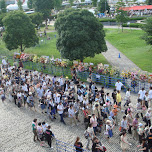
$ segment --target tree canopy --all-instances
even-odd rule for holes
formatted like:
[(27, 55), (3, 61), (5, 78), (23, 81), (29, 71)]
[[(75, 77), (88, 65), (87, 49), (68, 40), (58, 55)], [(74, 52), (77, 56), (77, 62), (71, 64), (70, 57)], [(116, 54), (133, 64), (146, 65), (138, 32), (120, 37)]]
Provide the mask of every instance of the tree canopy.
[(60, 9), (62, 5), (62, 0), (54, 0), (54, 6), (56, 10), (60, 10)]
[(31, 9), (33, 9), (34, 0), (28, 0), (27, 5), (28, 3), (28, 8)]
[(117, 11), (116, 19), (118, 23), (122, 26), (122, 33), (123, 31), (123, 23), (126, 23), (128, 20), (127, 12), (121, 9), (121, 8), (125, 6), (125, 4), (126, 3), (122, 2), (122, 0), (116, 3), (118, 4), (116, 4), (117, 8), (116, 13)]
[(38, 12), (36, 12), (34, 13), (29, 15), (29, 17), (30, 17), (33, 24), (37, 27), (41, 24), (42, 24), (43, 20), (43, 14)]
[(97, 0), (92, 0), (92, 3), (95, 8), (97, 5)]
[(145, 24), (143, 24), (142, 28), (145, 33), (144, 34), (143, 39), (145, 40), (147, 44), (152, 45), (152, 27), (151, 29), (152, 21), (152, 17), (148, 17), (150, 18), (147, 18)]
[(1, 15), (0, 13), (0, 27), (3, 26), (3, 22), (2, 21), (3, 19), (6, 15), (6, 13), (2, 13)]
[(98, 4), (98, 11), (102, 13), (105, 13), (106, 9), (109, 13), (110, 7), (108, 4), (107, 0), (100, 0), (100, 2)]
[(148, 5), (152, 5), (152, 0), (146, 0), (146, 4)]
[(82, 62), (85, 57), (94, 57), (96, 53), (97, 54), (98, 54), (107, 50), (107, 48), (104, 37), (105, 37), (105, 34), (103, 30), (103, 26), (93, 14), (87, 10), (69, 9), (68, 9), (63, 12), (59, 13), (59, 14), (55, 23), (55, 27), (58, 33), (59, 37), (57, 40), (57, 48), (60, 52), (62, 57), (66, 58), (70, 60), (80, 59)]
[(22, 5), (22, 1), (20, 0), (18, 0), (17, 5), (18, 3), (18, 10), (22, 11), (23, 9)]
[(8, 50), (11, 50), (20, 48), (21, 51), (24, 51), (25, 48), (28, 48), (34, 46), (38, 43), (39, 40), (36, 34), (36, 32), (34, 26), (31, 21), (31, 20), (28, 16), (28, 15), (21, 11), (14, 11), (9, 13), (4, 17), (3, 22), (3, 23), (5, 27), (5, 32), (3, 38), (4, 41)]
[(6, 13), (6, 5), (5, 0), (1, 0), (0, 3), (0, 8), (2, 13)]
[(34, 7), (36, 12), (39, 12), (43, 14), (43, 17), (45, 21), (46, 19), (46, 23), (47, 25), (47, 20), (51, 13), (51, 9), (55, 8), (54, 7), (54, 0), (34, 0)]

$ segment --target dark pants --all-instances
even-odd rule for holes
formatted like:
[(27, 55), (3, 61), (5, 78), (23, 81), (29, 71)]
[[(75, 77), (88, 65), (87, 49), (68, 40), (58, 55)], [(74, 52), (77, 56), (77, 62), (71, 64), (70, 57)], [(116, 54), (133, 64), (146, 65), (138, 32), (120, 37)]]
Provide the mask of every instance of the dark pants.
[(149, 105), (148, 107), (148, 101), (145, 101), (145, 105), (148, 110)]
[(132, 129), (131, 131), (132, 126), (129, 125), (128, 133), (131, 134), (132, 134)]
[(36, 141), (36, 136), (38, 140), (38, 138), (36, 130), (33, 130), (34, 138), (33, 140)]
[(47, 139), (48, 144), (51, 148), (52, 142), (51, 137), (50, 139)]
[(93, 127), (93, 128), (95, 135), (97, 131), (97, 127)]
[(149, 120), (145, 119), (146, 124), (145, 127), (149, 126), (150, 128), (151, 126), (151, 120)]
[(61, 121), (60, 119), (60, 121), (64, 123), (65, 123), (63, 118), (63, 114), (60, 114)]

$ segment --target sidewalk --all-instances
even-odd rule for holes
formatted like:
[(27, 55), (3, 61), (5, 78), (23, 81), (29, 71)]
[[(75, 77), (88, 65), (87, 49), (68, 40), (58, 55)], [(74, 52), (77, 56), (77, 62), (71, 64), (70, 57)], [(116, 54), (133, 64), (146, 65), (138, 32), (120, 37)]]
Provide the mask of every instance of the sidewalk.
[[(103, 55), (111, 65), (116, 67), (120, 69), (120, 71), (127, 70), (131, 70), (135, 69), (140, 70), (138, 69), (142, 70), (130, 60), (116, 48), (107, 41), (106, 42), (108, 48), (107, 52), (104, 52), (102, 53)], [(119, 58), (119, 54), (120, 52), (120, 57), (122, 58)]]

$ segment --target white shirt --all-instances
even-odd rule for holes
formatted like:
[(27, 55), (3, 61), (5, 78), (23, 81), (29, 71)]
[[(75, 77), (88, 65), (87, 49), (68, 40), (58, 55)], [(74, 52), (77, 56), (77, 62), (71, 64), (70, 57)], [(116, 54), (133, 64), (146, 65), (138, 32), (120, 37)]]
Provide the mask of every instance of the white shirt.
[(63, 78), (59, 78), (59, 79), (58, 81), (61, 87), (63, 84)]
[(7, 65), (7, 63), (5, 59), (2, 59), (2, 63), (3, 65)]
[[(73, 107), (72, 109), (70, 108), (68, 109), (69, 117), (73, 117), (74, 117), (75, 113)], [(71, 115), (72, 115), (73, 116), (71, 116)]]
[(124, 85), (120, 82), (116, 82), (115, 86), (116, 88), (116, 90), (121, 91), (121, 87)]
[[(64, 108), (62, 104), (57, 106), (58, 112), (59, 114), (63, 114), (63, 112)], [(59, 112), (59, 110), (60, 110), (60, 111)]]
[(149, 99), (152, 99), (152, 90), (149, 90), (149, 94), (147, 95), (149, 95)]
[(143, 100), (146, 92), (144, 89), (143, 91), (141, 90), (138, 92), (139, 96), (140, 94), (139, 99)]

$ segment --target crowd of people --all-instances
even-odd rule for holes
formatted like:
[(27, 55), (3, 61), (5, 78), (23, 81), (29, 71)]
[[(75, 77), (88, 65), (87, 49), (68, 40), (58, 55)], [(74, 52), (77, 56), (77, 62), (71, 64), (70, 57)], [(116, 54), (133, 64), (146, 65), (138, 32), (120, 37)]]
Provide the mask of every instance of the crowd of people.
[[(84, 135), (87, 140), (87, 146), (84, 148), (78, 136), (74, 145), (77, 151), (83, 151), (83, 149), (92, 150), (92, 152), (102, 152), (106, 151), (106, 147), (99, 141), (98, 135), (105, 136), (109, 144), (114, 133), (113, 130), (119, 129), (120, 135), (120, 143), (121, 149), (125, 152), (132, 144), (128, 142), (126, 134), (132, 134), (133, 139), (140, 141), (138, 147), (142, 146), (141, 147), (140, 151), (149, 152), (147, 151), (152, 151), (152, 137), (151, 114), (152, 91), (152, 87), (147, 91), (143, 88), (139, 91), (137, 101), (131, 101), (131, 97), (130, 88), (127, 89), (126, 94), (122, 99), (121, 92), (122, 87), (126, 87), (118, 80), (115, 85), (115, 88), (112, 93), (106, 92), (104, 87), (98, 88), (96, 84), (92, 81), (90, 76), (89, 85), (87, 85), (83, 82), (81, 82), (77, 75), (76, 69), (72, 69), (71, 74), (73, 79), (69, 80), (68, 78), (64, 79), (63, 76), (57, 77), (55, 76), (51, 77), (47, 74), (42, 73), (34, 70), (34, 71), (25, 70), (19, 67), (15, 66), (10, 66), (6, 63), (2, 65), (1, 71), (2, 75), (0, 81), (0, 91), (2, 102), (5, 102), (6, 96), (7, 95), (9, 100), (15, 103), (19, 107), (17, 108), (27, 107), (36, 111), (36, 105), (38, 104), (41, 110), (42, 114), (48, 115), (49, 119), (53, 121), (58, 118), (58, 114), (60, 117), (60, 122), (66, 125), (77, 126), (80, 121), (80, 116), (81, 118), (83, 114), (85, 130)], [(32, 126), (34, 137), (33, 141), (39, 140), (42, 147), (44, 143), (44, 137), (49, 146), (52, 147), (51, 140), (54, 135), (51, 130), (51, 126), (47, 125), (44, 121), (43, 123), (39, 122), (37, 124), (37, 119), (33, 119)], [(66, 122), (68, 116), (70, 123)], [(118, 115), (124, 116), (118, 119)], [(123, 104), (122, 100), (125, 100), (125, 103)]]

